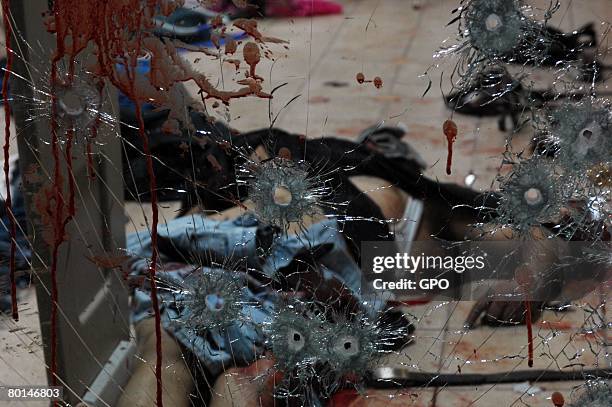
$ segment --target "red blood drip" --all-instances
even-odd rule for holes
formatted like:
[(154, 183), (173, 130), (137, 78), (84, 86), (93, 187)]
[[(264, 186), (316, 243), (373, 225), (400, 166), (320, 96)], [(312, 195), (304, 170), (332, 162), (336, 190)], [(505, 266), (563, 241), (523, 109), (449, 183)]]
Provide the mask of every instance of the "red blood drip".
[[(155, 280), (158, 254), (157, 239), (158, 212), (156, 186), (153, 164), (141, 115), (141, 104), (146, 101), (171, 109), (170, 118), (175, 119), (180, 116), (178, 110), (185, 107), (175, 102), (166, 90), (178, 83), (194, 81), (201, 90), (202, 99), (214, 98), (228, 104), (231, 99), (254, 95), (261, 98), (272, 98), (270, 94), (264, 92), (254, 73), (255, 64), (251, 65), (253, 76), (237, 83), (244, 86), (234, 91), (217, 90), (206, 76), (196, 71), (178, 56), (177, 46), (216, 57), (220, 52), (213, 52), (205, 48), (183, 44), (162, 42), (150, 34), (153, 24), (153, 16), (160, 13), (168, 16), (177, 6), (177, 2), (165, 2), (134, 0), (125, 0), (118, 2), (101, 2), (94, 8), (87, 2), (75, 0), (55, 0), (46, 20), (48, 32), (56, 34), (57, 48), (52, 63), (51, 86), (56, 86), (58, 79), (57, 63), (65, 59), (69, 64), (69, 74), (74, 73), (75, 59), (81, 52), (91, 46), (97, 58), (95, 65), (87, 68), (99, 79), (106, 79), (136, 103), (139, 123), (139, 134), (142, 139), (150, 182), (151, 202), (153, 210), (152, 229), (152, 249), (151, 266), (149, 271), (152, 304), (156, 322), (156, 348), (157, 406), (162, 407), (162, 388), (161, 375), (162, 359), (161, 336), (161, 321)], [(61, 198), (62, 184), (59, 159), (60, 152), (55, 115), (57, 109), (55, 97), (52, 101), (51, 127), (53, 155), (55, 162), (54, 182), (47, 202), (55, 201), (55, 210), (46, 210), (54, 220), (50, 223), (53, 234), (51, 276), (52, 281), (51, 342), (51, 361), (50, 372), (53, 379), (53, 384), (57, 384), (56, 371), (57, 340), (56, 336), (57, 310), (57, 258), (58, 248), (65, 236), (64, 227), (74, 210), (74, 205), (68, 205), (68, 219), (64, 218), (66, 208)], [(257, 43), (267, 42), (286, 43), (281, 39), (266, 37), (259, 31), (255, 20), (237, 19), (233, 24), (254, 38)], [(136, 77), (137, 57), (146, 54), (151, 58), (148, 82)], [(88, 146), (88, 163), (90, 176), (92, 176), (91, 146)], [(117, 69), (117, 65), (122, 65), (124, 69)], [(217, 19), (215, 24), (223, 23)], [(233, 45), (228, 46), (230, 52)]]
[(533, 334), (532, 323), (531, 302), (526, 299), (524, 303), (526, 310), (526, 321), (528, 340), (528, 366), (533, 368), (534, 355)]
[(158, 211), (158, 204), (156, 180), (155, 174), (153, 168), (153, 159), (150, 152), (148, 136), (145, 132), (145, 126), (142, 114), (141, 104), (136, 100), (136, 116), (138, 120), (140, 138), (143, 144), (143, 151), (146, 157), (147, 167), (147, 171), (150, 181), (149, 186), (151, 197), (152, 214), (151, 245), (152, 249), (151, 264), (149, 270), (149, 278), (150, 282), (152, 306), (154, 311), (156, 344), (156, 382), (157, 386), (156, 391), (156, 401), (158, 407), (163, 407), (163, 403), (162, 396), (163, 392), (162, 381), (162, 345), (161, 316), (158, 299), (157, 292), (156, 274), (158, 253), (157, 247)]
[(515, 280), (523, 290), (525, 297), (524, 304), (526, 311), (526, 321), (528, 340), (528, 366), (533, 368), (533, 356), (534, 352), (533, 347), (533, 334), (532, 321), (531, 302), (529, 299), (529, 288), (532, 286), (534, 277), (528, 267), (519, 267), (515, 273)]
[(565, 401), (563, 395), (559, 392), (554, 392), (551, 397), (551, 400), (555, 407), (563, 407), (565, 403)]
[[(58, 296), (57, 275), (59, 247), (64, 238), (64, 234), (60, 232), (63, 223), (62, 218), (63, 203), (60, 191), (62, 180), (60, 162), (57, 115), (57, 98), (52, 94), (51, 113), (51, 120), (50, 120), (52, 140), (52, 153), (54, 161), (54, 170), (52, 192), (55, 205), (53, 220), (54, 229), (52, 241), (51, 260), (50, 276), (51, 282), (51, 303), (50, 328), (51, 334), (50, 357), (50, 369), (51, 383), (54, 387), (58, 384), (57, 371), (57, 309), (59, 297)], [(51, 88), (54, 89), (58, 82), (58, 72), (57, 65), (64, 51), (63, 44), (58, 44), (58, 48), (51, 64)], [(55, 400), (52, 405), (57, 406), (57, 402)], [(59, 20), (55, 24), (60, 25)]]
[[(52, 385), (56, 386), (58, 382), (57, 373), (57, 315), (59, 296), (57, 280), (57, 273), (59, 258), (59, 249), (66, 237), (66, 227), (76, 213), (75, 200), (75, 191), (76, 187), (73, 173), (72, 156), (72, 147), (74, 140), (74, 130), (68, 130), (66, 134), (67, 138), (66, 144), (65, 159), (69, 177), (69, 192), (67, 213), (64, 217), (65, 202), (63, 196), (63, 179), (61, 170), (60, 149), (58, 133), (58, 124), (56, 119), (57, 107), (57, 100), (53, 95), (52, 104), (51, 124), (52, 144), (52, 152), (54, 163), (52, 194), (55, 207), (53, 214), (53, 233), (50, 276), (51, 280), (51, 356), (50, 370)], [(52, 88), (57, 84), (58, 80), (57, 64), (60, 58), (57, 53), (52, 62), (51, 77), (51, 84)], [(53, 405), (57, 406), (57, 401), (53, 401)]]
[[(156, 401), (158, 406), (163, 406), (162, 395), (162, 358), (161, 335), (161, 317), (157, 293), (156, 275), (158, 254), (157, 245), (158, 211), (158, 205), (156, 179), (153, 169), (153, 159), (150, 152), (148, 137), (145, 132), (144, 122), (142, 116), (142, 109), (137, 92), (135, 84), (136, 64), (136, 60), (132, 58), (126, 66), (128, 74), (128, 83), (116, 83), (136, 105), (136, 115), (139, 127), (139, 135), (143, 144), (143, 151), (146, 157), (147, 171), (150, 181), (149, 185), (150, 189), (152, 210), (152, 222), (151, 245), (152, 249), (151, 264), (149, 268), (149, 281), (151, 289), (151, 297), (155, 320), (156, 352), (156, 367), (155, 371), (157, 384), (156, 395)], [(139, 40), (138, 47), (141, 45)]]
[(361, 72), (360, 72), (356, 74), (356, 79), (359, 84), (363, 84), (365, 81), (365, 75)]
[(8, 98), (8, 89), (10, 73), (12, 69), (13, 57), (11, 46), (12, 28), (8, 17), (10, 12), (10, 0), (2, 0), (3, 21), (5, 30), (5, 43), (7, 58), (2, 87), (2, 95), (4, 107), (5, 119), (4, 170), (6, 189), (5, 204), (10, 223), (9, 231), (11, 239), (10, 245), (9, 270), (9, 277), (11, 288), (11, 300), (12, 316), (15, 321), (19, 320), (17, 301), (17, 291), (15, 273), (16, 243), (16, 220), (13, 214), (10, 181), (9, 155), (10, 143), (10, 133), (11, 109)]
[(452, 120), (446, 120), (443, 125), (443, 131), (447, 139), (448, 152), (447, 153), (446, 173), (449, 175), (451, 174), (451, 170), (453, 153), (453, 145), (456, 139), (458, 131), (457, 126)]
[[(61, 169), (60, 150), (58, 133), (57, 112), (57, 98), (52, 94), (51, 117), (52, 152), (54, 163), (52, 194), (55, 205), (53, 217), (53, 232), (50, 275), (51, 279), (51, 354), (50, 369), (51, 381), (54, 386), (58, 384), (57, 371), (57, 314), (59, 297), (57, 281), (57, 272), (59, 257), (59, 249), (66, 237), (66, 227), (75, 214), (75, 182), (72, 170), (72, 147), (74, 136), (74, 130), (67, 130), (67, 145), (65, 153), (65, 157), (69, 178), (69, 192), (67, 213), (64, 218), (65, 203), (62, 195), (63, 185), (63, 179)], [(63, 42), (60, 43), (58, 36), (57, 41), (57, 49), (52, 60), (50, 84), (52, 89), (56, 89), (58, 82), (58, 63), (66, 53)], [(72, 80), (74, 73), (74, 58), (70, 58), (68, 82)], [(56, 27), (61, 27), (61, 21), (58, 17), (56, 21)], [(53, 401), (53, 405), (57, 406), (57, 401)]]
[(374, 86), (378, 89), (382, 88), (383, 84), (383, 82), (382, 78), (381, 78), (377, 76), (377, 77), (374, 78), (373, 81)]
[[(148, 135), (145, 132), (145, 126), (142, 114), (142, 106), (136, 88), (137, 58), (130, 58), (124, 65), (126, 69), (128, 77), (127, 84), (123, 83), (117, 84), (135, 104), (135, 111), (138, 123), (139, 131), (139, 136), (143, 144), (143, 153), (145, 154), (147, 167), (147, 174), (149, 178), (149, 186), (151, 197), (152, 216), (151, 233), (151, 248), (152, 252), (149, 270), (149, 282), (151, 290), (150, 296), (154, 313), (155, 325), (156, 349), (156, 364), (155, 368), (156, 382), (156, 406), (163, 407), (162, 364), (163, 359), (162, 348), (161, 316), (158, 299), (156, 277), (158, 253), (157, 232), (159, 219), (158, 208), (157, 185), (156, 178), (153, 167), (153, 158), (150, 151)], [(140, 53), (142, 45), (142, 38), (138, 37), (136, 43), (137, 56)], [(144, 15), (145, 10), (137, 7), (140, 11), (137, 25), (142, 25), (141, 20), (146, 17)]]
[(256, 65), (260, 62), (261, 58), (259, 46), (253, 42), (249, 42), (244, 45), (243, 50), (243, 55), (245, 62), (249, 65), (250, 69), (249, 76), (255, 79), (260, 79), (256, 74)]

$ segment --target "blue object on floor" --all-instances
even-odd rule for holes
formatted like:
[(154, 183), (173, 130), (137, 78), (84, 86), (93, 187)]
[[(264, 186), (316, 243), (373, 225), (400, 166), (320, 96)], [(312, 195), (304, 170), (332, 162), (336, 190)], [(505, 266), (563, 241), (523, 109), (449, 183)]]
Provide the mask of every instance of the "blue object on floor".
[[(278, 270), (289, 265), (301, 252), (325, 245), (331, 248), (317, 260), (325, 279), (335, 278), (351, 289), (357, 299), (365, 299), (360, 295), (361, 271), (349, 253), (336, 221), (331, 219), (312, 225), (298, 236), (278, 236), (269, 254), (262, 260), (256, 242), (257, 232), (262, 227), (251, 213), (231, 220), (217, 221), (197, 214), (178, 218), (158, 227), (158, 236), (172, 242), (172, 246), (182, 253), (190, 253), (196, 258), (222, 258), (245, 259), (248, 266), (260, 269), (266, 275), (273, 277)], [(248, 365), (265, 351), (266, 337), (261, 328), (272, 321), (276, 304), (281, 298), (279, 292), (267, 286), (257, 292), (244, 287), (241, 313), (245, 321), (238, 321), (225, 329), (211, 329), (199, 335), (184, 324), (183, 318), (189, 313), (188, 306), (180, 300), (185, 291), (175, 287), (189, 286), (194, 273), (234, 273), (229, 278), (237, 278), (245, 274), (234, 270), (223, 270), (186, 264), (184, 258), (171, 258), (160, 248), (160, 263), (156, 276), (159, 289), (158, 294), (163, 327), (169, 332), (184, 346), (191, 350), (212, 375), (216, 376), (233, 364)], [(152, 305), (147, 281), (151, 251), (151, 239), (148, 231), (141, 231), (128, 236), (127, 246), (129, 254), (133, 256), (130, 277), (132, 281), (145, 281), (133, 292), (132, 311), (132, 321), (137, 322), (152, 316)], [(383, 306), (383, 299), (371, 301), (368, 297), (368, 311), (375, 315)]]
[[(128, 96), (121, 92), (119, 92), (119, 105), (121, 109), (125, 109), (133, 111), (135, 110), (135, 106), (132, 100)], [(140, 58), (137, 63), (136, 72), (139, 75), (147, 75), (150, 71), (150, 60), (147, 58)], [(199, 42), (193, 42), (191, 45), (203, 47), (214, 47), (214, 44), (209, 40)], [(228, 34), (229, 37), (237, 41), (246, 38), (247, 34), (243, 32), (233, 34)], [(153, 110), (155, 106), (147, 103), (142, 106), (143, 113), (149, 111)], [(124, 70), (124, 66), (119, 64), (115, 67), (121, 72)], [(181, 53), (188, 52), (190, 51), (177, 47)], [(225, 44), (226, 40), (222, 38), (220, 41), (221, 46)]]
[[(248, 37), (248, 36), (245, 32), (242, 32), (230, 35), (229, 35), (232, 40), (238, 41), (242, 40)], [(190, 43), (193, 45), (211, 48), (215, 46), (211, 40), (206, 41)], [(221, 46), (225, 45), (225, 44), (227, 40), (226, 38), (220, 38), (219, 41), (219, 45)], [(184, 52), (188, 52), (187, 50), (183, 50)], [(181, 49), (180, 46), (179, 49)]]
[[(31, 248), (26, 237), (22, 231), (27, 232), (27, 224), (24, 198), (20, 188), (21, 182), (18, 166), (13, 171), (11, 185), (13, 213), (18, 223), (16, 237), (17, 248), (16, 253), (16, 270), (25, 270), (29, 269), (29, 263), (31, 256)], [(5, 312), (10, 310), (11, 303), (9, 277), (9, 269), (8, 260), (10, 256), (11, 238), (9, 231), (10, 223), (9, 213), (6, 209), (5, 202), (2, 198), (0, 201), (0, 218), (1, 222), (0, 227), (0, 312)], [(25, 286), (29, 281), (29, 276), (22, 276), (17, 279), (17, 286)]]

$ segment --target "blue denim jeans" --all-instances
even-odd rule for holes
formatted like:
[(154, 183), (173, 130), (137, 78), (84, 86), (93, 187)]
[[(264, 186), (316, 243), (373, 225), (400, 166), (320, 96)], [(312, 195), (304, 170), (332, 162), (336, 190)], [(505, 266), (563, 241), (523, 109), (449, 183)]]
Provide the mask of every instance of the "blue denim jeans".
[[(349, 253), (336, 221), (329, 219), (313, 225), (298, 235), (278, 236), (265, 256), (259, 256), (256, 240), (257, 232), (260, 226), (252, 215), (245, 215), (235, 219), (223, 221), (212, 220), (200, 215), (180, 217), (158, 227), (158, 235), (170, 239), (175, 247), (184, 252), (189, 252), (195, 258), (214, 255), (218, 258), (244, 259), (249, 267), (255, 267), (271, 278), (279, 268), (289, 265), (297, 254), (325, 244), (329, 250), (318, 260), (325, 278), (335, 278), (341, 281), (359, 297), (361, 280), (361, 271)], [(163, 327), (184, 346), (192, 351), (213, 376), (232, 366), (249, 364), (265, 351), (266, 336), (264, 327), (272, 322), (276, 304), (281, 295), (273, 289), (260, 290), (256, 293), (245, 287), (242, 291), (241, 306), (241, 317), (228, 327), (211, 329), (199, 334), (181, 322), (184, 316), (189, 313), (189, 305), (181, 301), (183, 294), (181, 290), (163, 289), (158, 290)], [(161, 253), (156, 280), (159, 287), (186, 287), (193, 283), (192, 273), (232, 273), (236, 277), (235, 271), (176, 263), (177, 259), (170, 259)], [(151, 255), (151, 239), (148, 231), (142, 231), (128, 236), (128, 251), (134, 258), (131, 264), (131, 277), (145, 282), (148, 274), (148, 260)], [(132, 321), (136, 323), (152, 316), (150, 291), (145, 283), (134, 290), (132, 302)], [(382, 303), (369, 300), (368, 310), (374, 312)]]

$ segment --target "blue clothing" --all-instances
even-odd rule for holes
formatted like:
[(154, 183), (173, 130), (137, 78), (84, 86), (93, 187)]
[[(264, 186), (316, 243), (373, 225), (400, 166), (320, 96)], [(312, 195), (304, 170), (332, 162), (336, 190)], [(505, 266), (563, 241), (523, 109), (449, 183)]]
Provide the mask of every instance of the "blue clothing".
[[(297, 236), (278, 236), (266, 256), (260, 258), (256, 242), (257, 231), (261, 226), (253, 215), (245, 215), (232, 220), (218, 221), (197, 215), (178, 218), (158, 227), (158, 236), (169, 239), (182, 253), (189, 252), (195, 258), (211, 258), (244, 259), (249, 267), (255, 267), (269, 277), (274, 278), (276, 271), (290, 264), (298, 253), (325, 244), (331, 248), (318, 260), (325, 278), (335, 278), (341, 281), (359, 297), (361, 278), (361, 271), (349, 253), (335, 220), (329, 219), (312, 226)], [(224, 273), (232, 278), (241, 278), (238, 272), (167, 262), (181, 260), (169, 258), (161, 251), (157, 277), (157, 287), (181, 287), (181, 289), (158, 289), (163, 327), (183, 345), (194, 353), (211, 374), (217, 375), (232, 365), (248, 365), (264, 352), (266, 339), (264, 327), (273, 322), (275, 305), (280, 296), (278, 292), (270, 288), (256, 293), (243, 286), (241, 290), (240, 314), (230, 326), (214, 327), (203, 332), (197, 332), (183, 322), (190, 316), (189, 301), (185, 301), (185, 289), (193, 291), (197, 284), (196, 273)], [(128, 252), (135, 257), (131, 267), (131, 277), (142, 280), (148, 273), (148, 260), (151, 254), (151, 238), (146, 230), (128, 236)], [(135, 289), (132, 304), (132, 321), (137, 322), (152, 315), (150, 292), (146, 285)], [(368, 307), (371, 312), (380, 307), (379, 303)]]
[[(16, 270), (25, 270), (29, 269), (29, 263), (31, 256), (31, 247), (26, 236), (23, 232), (27, 232), (27, 225), (24, 199), (21, 189), (21, 177), (19, 173), (18, 166), (12, 172), (11, 190), (12, 196), (12, 211), (17, 223), (16, 234), (15, 238), (17, 247), (15, 259), (15, 266)], [(9, 230), (10, 226), (10, 217), (4, 200), (0, 200), (0, 308), (0, 312), (9, 310), (11, 306), (11, 301), (9, 277), (9, 265), (11, 238)], [(22, 276), (17, 279), (17, 286), (27, 285), (30, 276)]]

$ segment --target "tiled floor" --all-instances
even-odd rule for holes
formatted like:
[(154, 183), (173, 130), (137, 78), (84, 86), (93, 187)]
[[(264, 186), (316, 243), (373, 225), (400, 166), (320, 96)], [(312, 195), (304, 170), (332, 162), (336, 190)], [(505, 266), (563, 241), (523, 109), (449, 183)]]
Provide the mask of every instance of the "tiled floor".
[[(477, 175), (476, 188), (484, 189), (490, 186), (500, 164), (500, 153), (504, 150), (505, 134), (498, 132), (496, 120), (455, 116), (459, 130), (452, 176), (445, 175), (446, 145), (441, 126), (451, 115), (442, 103), (439, 86), (439, 75), (452, 69), (452, 61), (434, 61), (433, 54), (444, 40), (454, 38), (454, 29), (445, 27), (458, 1), (448, 0), (413, 1), (399, 0), (343, 0), (345, 15), (311, 19), (265, 20), (260, 23), (261, 32), (290, 41), (289, 50), (279, 46), (271, 46), (276, 61), (262, 60), (257, 72), (265, 78), (265, 91), (287, 83), (275, 92), (270, 111), (266, 100), (249, 98), (232, 101), (229, 111), (208, 103), (208, 110), (226, 119), (236, 128), (244, 131), (269, 126), (270, 114), (278, 116), (277, 127), (311, 137), (334, 136), (352, 138), (366, 127), (383, 122), (408, 128), (405, 140), (413, 145), (430, 165), (429, 174), (442, 180), (462, 183), (466, 175), (471, 172)], [(448, 373), (490, 373), (526, 369), (527, 341), (525, 328), (480, 328), (466, 333), (462, 331), (463, 322), (472, 304), (468, 302), (436, 302), (412, 307), (408, 311), (418, 319), (414, 344), (406, 348), (399, 357), (389, 358), (385, 364), (417, 371)], [(594, 367), (610, 367), (611, 361), (602, 343), (610, 343), (601, 332), (589, 333), (594, 320), (586, 318), (587, 306), (561, 314), (547, 312), (535, 327), (535, 367), (567, 370)], [(355, 405), (482, 406), (552, 406), (549, 397), (553, 391), (562, 391), (567, 399), (579, 382), (538, 383), (531, 388), (523, 383), (407, 390), (389, 399), (389, 392), (373, 391)], [(24, 292), (23, 320), (17, 325), (0, 316), (0, 382), (42, 384), (45, 380), (35, 302), (32, 290)], [(565, 1), (573, 6), (568, 10), (565, 4), (552, 23), (569, 30), (590, 21), (612, 21), (611, 0)], [(213, 81), (221, 78), (219, 65), (202, 59), (194, 66), (208, 73)], [(131, 208), (129, 230), (145, 227), (144, 216), (140, 208)], [(384, 86), (379, 90), (370, 83), (358, 84), (354, 78), (359, 71), (369, 79), (380, 75)], [(515, 149), (520, 150), (530, 139), (529, 131), (514, 136)], [(435, 63), (441, 64), (431, 71), (432, 89), (422, 98), (429, 82), (422, 74)], [(230, 65), (223, 68), (223, 78), (229, 78), (236, 74)], [(167, 207), (165, 216), (172, 218), (174, 207)], [(598, 306), (599, 298), (590, 298), (591, 305)]]
[[(17, 324), (10, 318), (4, 315), (0, 315), (0, 384), (20, 385), (43, 385), (47, 383), (38, 314), (34, 286), (26, 290), (21, 291), (19, 304), (20, 314), (20, 320)], [(25, 405), (24, 403), (0, 401), (0, 405), (9, 407)], [(34, 407), (45, 406), (49, 403), (33, 401), (26, 405)]]
[[(434, 59), (433, 55), (447, 39), (452, 45), (456, 34), (455, 27), (445, 27), (451, 19), (450, 11), (457, 5), (455, 0), (434, 0), (423, 2), (420, 7), (412, 7), (418, 2), (399, 0), (344, 0), (345, 12), (342, 16), (321, 17), (316, 19), (266, 20), (260, 24), (261, 32), (290, 41), (289, 49), (271, 45), (275, 61), (262, 59), (258, 67), (259, 74), (265, 78), (264, 89), (272, 89), (282, 84), (287, 84), (275, 92), (271, 107), (273, 116), (278, 114), (277, 127), (311, 137), (329, 136), (354, 137), (366, 127), (383, 122), (390, 125), (404, 124), (409, 131), (404, 140), (415, 146), (431, 167), (428, 173), (445, 181), (463, 182), (470, 170), (477, 175), (476, 188), (489, 188), (500, 164), (500, 153), (504, 151), (506, 135), (498, 131), (496, 120), (488, 118), (480, 119), (455, 115), (459, 130), (452, 176), (445, 175), (446, 141), (442, 132), (442, 123), (451, 116), (442, 102), (440, 88), (440, 75), (451, 71), (455, 63), (450, 59)], [(229, 112), (231, 117), (230, 124), (239, 130), (248, 130), (270, 126), (268, 102), (259, 98), (232, 100)], [(610, 21), (612, 9), (602, 0), (562, 8), (552, 20), (552, 24), (570, 30), (591, 21)], [(218, 64), (199, 57), (198, 68), (210, 75), (214, 83), (220, 77)], [(378, 90), (370, 83), (359, 85), (354, 77), (360, 71), (369, 79), (380, 75), (384, 86)], [(530, 132), (526, 130), (514, 137), (514, 149), (519, 152), (530, 140)], [(223, 78), (241, 77), (243, 69), (237, 74), (228, 63), (223, 70)], [(422, 74), (431, 67), (432, 89), (423, 97), (430, 80)], [(547, 79), (546, 72), (538, 72), (538, 81)], [(442, 89), (447, 93), (449, 84), (445, 81)], [(191, 87), (192, 94), (196, 96), (196, 88)], [(222, 105), (216, 111), (226, 112)], [(209, 111), (215, 112), (210, 101)], [(539, 0), (540, 5), (549, 3)]]

